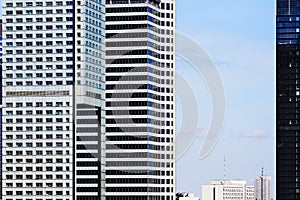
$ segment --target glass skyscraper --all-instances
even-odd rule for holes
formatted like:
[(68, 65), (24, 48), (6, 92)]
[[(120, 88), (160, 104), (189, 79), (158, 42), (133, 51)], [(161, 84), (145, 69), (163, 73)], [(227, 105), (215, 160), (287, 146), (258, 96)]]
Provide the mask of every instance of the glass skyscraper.
[(300, 0), (277, 0), (276, 27), (276, 111), (276, 192), (276, 199), (300, 199), (300, 39)]

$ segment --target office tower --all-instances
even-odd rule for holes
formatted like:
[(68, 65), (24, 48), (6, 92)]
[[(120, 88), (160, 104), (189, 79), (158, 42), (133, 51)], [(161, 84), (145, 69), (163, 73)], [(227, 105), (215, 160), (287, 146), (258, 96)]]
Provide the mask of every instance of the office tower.
[(299, 41), (300, 31), (300, 0), (277, 0), (276, 31), (276, 119), (276, 199), (300, 199), (300, 170), (299, 172), (300, 164), (299, 150), (300, 142), (300, 103), (300, 87), (299, 83), (300, 72), (299, 68), (300, 64), (300, 45)]
[(80, 0), (76, 1), (64, 0), (38, 0), (34, 1), (12, 0), (3, 0), (3, 94), (2, 171), (3, 179), (2, 188), (2, 200), (32, 199), (67, 200), (98, 200), (104, 198), (104, 140), (104, 80), (103, 76), (105, 63), (104, 58), (105, 50), (103, 43), (105, 30), (104, 3), (100, 0)]
[(266, 176), (262, 174), (261, 176), (255, 177), (254, 184), (254, 190), (255, 200), (270, 200), (272, 199), (271, 186), (271, 178), (270, 176)]
[(225, 199), (232, 200), (236, 199), (247, 200), (254, 200), (254, 197), (253, 186), (248, 186), (246, 185), (246, 181), (240, 180), (212, 180), (210, 184), (204, 185), (202, 185), (202, 200), (221, 200)]
[(175, 0), (106, 0), (106, 136), (106, 200), (113, 200), (129, 199), (134, 200), (170, 200), (175, 199), (175, 81)]

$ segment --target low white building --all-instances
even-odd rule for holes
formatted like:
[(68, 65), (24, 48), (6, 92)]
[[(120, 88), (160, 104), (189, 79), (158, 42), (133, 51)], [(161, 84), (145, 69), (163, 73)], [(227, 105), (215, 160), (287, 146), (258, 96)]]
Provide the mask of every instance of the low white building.
[(246, 200), (254, 200), (255, 198), (254, 197), (255, 191), (254, 186), (246, 186)]
[(254, 190), (253, 186), (247, 186), (246, 181), (242, 180), (212, 180), (210, 184), (204, 185), (202, 185), (202, 200), (254, 200)]

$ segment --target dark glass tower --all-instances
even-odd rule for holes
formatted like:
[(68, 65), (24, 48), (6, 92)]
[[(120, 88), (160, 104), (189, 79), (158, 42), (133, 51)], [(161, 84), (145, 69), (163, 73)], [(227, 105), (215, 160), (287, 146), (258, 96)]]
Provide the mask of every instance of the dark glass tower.
[(276, 118), (277, 116), (276, 125), (276, 187), (276, 199), (300, 199), (300, 115), (300, 45), (299, 41), (300, 31), (300, 0), (277, 0), (276, 31), (276, 67), (277, 71), (276, 78), (277, 82), (276, 87)]

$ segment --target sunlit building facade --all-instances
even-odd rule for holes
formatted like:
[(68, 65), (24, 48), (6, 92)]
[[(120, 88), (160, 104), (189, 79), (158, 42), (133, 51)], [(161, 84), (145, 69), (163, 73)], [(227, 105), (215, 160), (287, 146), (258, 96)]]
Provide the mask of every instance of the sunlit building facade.
[(174, 200), (175, 196), (175, 0), (106, 0), (106, 135), (106, 200), (121, 200), (125, 199), (136, 200)]
[(100, 0), (56, 0), (52, 1), (44, 0), (31, 1), (15, 0), (3, 0), (3, 63), (2, 68), (3, 82), (2, 151), (2, 200), (8, 200), (29, 199), (34, 200), (95, 200), (104, 199), (105, 169), (105, 159), (104, 96), (105, 48), (104, 44), (105, 32), (105, 14), (104, 2)]

